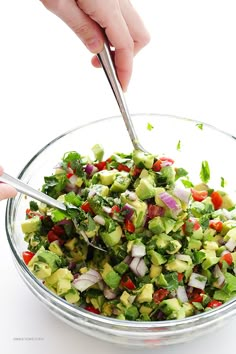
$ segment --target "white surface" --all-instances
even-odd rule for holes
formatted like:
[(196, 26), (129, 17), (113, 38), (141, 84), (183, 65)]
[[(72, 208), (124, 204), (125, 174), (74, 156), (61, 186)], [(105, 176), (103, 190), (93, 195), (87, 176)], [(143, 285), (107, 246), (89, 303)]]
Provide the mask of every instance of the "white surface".
[[(102, 71), (94, 69), (90, 64), (90, 55), (76, 37), (62, 22), (45, 10), (39, 1), (0, 0), (0, 9), (0, 162), (10, 174), (17, 175), (29, 158), (50, 140), (66, 130), (89, 120), (119, 113)], [(148, 47), (135, 58), (134, 74), (127, 95), (127, 99), (132, 113), (143, 112), (167, 113), (201, 120), (215, 125), (236, 135), (236, 107), (235, 103), (236, 61), (235, 43), (236, 31), (234, 0), (164, 0), (135, 0), (135, 4), (151, 33), (152, 40)], [(32, 349), (35, 354), (44, 352), (61, 354), (66, 352), (89, 353), (132, 353), (132, 351), (121, 349), (85, 336), (66, 325), (50, 314), (25, 286), (15, 269), (5, 235), (4, 222), (5, 202), (0, 203), (0, 244), (1, 254), (0, 261), (1, 279), (0, 302), (0, 332), (1, 346), (6, 354), (22, 354)], [(233, 319), (228, 326), (217, 332), (193, 342), (161, 349), (161, 353), (208, 353), (221, 354), (225, 349), (225, 342), (229, 348), (234, 346), (236, 319)]]

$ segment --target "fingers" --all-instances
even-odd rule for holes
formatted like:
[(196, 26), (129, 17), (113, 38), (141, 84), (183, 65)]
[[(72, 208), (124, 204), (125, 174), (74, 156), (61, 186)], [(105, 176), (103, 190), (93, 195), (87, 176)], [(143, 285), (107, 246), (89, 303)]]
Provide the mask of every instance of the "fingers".
[[(17, 191), (13, 187), (1, 182), (0, 183), (0, 200), (1, 200), (13, 197), (17, 194)], [(1, 176), (3, 172), (3, 169), (0, 165), (0, 176)]]
[(146, 28), (145, 27), (143, 22), (136, 10), (134, 8), (129, 0), (119, 0), (120, 6), (121, 11), (124, 18), (128, 27), (130, 33), (133, 39), (134, 43), (134, 55), (136, 55), (142, 48), (148, 44), (150, 40), (150, 36)]
[(97, 53), (102, 50), (104, 41), (102, 32), (99, 25), (95, 22), (78, 7), (75, 0), (41, 0), (45, 7), (56, 15), (64, 21), (75, 33), (92, 53)]
[[(102, 27), (104, 28), (107, 36), (111, 44), (115, 49), (115, 56), (114, 58), (117, 75), (123, 89), (126, 90), (132, 73), (133, 59), (134, 47), (134, 43), (126, 23), (123, 16), (121, 12), (120, 5), (118, 0), (77, 0), (78, 6), (88, 15)], [(98, 62), (94, 58), (93, 61), (97, 67)]]

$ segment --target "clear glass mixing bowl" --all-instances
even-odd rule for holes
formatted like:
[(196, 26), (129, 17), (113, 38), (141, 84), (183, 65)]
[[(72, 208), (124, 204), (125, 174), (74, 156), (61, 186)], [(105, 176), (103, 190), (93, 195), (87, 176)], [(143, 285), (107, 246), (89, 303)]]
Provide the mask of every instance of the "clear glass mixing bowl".
[[(47, 308), (58, 317), (82, 332), (97, 338), (121, 345), (125, 345), (133, 347), (151, 347), (188, 341), (214, 330), (223, 324), (236, 313), (236, 298), (215, 309), (202, 314), (180, 320), (173, 320), (154, 322), (143, 322), (123, 321), (96, 315), (70, 304), (49, 291), (42, 283), (31, 274), (22, 259), (22, 251), (26, 250), (27, 245), (24, 241), (20, 223), (25, 219), (25, 212), (30, 199), (18, 193), (17, 197), (8, 201), (6, 212), (6, 227), (8, 239), (15, 263), (20, 275), (36, 297), (40, 299)], [(191, 178), (195, 183), (199, 182), (199, 173), (202, 161), (207, 159), (211, 172), (211, 178), (210, 185), (216, 188), (220, 186), (222, 176), (227, 182), (227, 187), (232, 196), (236, 192), (236, 173), (232, 159), (236, 146), (235, 138), (209, 125), (188, 119), (164, 115), (150, 114), (133, 115), (134, 125), (141, 143), (147, 150), (155, 154), (168, 156), (175, 159), (176, 166), (183, 167), (190, 173)], [(95, 121), (69, 131), (53, 140), (40, 150), (28, 163), (18, 177), (23, 181), (38, 189), (43, 185), (43, 176), (53, 174), (53, 170), (65, 152), (75, 150), (83, 154), (90, 154), (92, 146), (96, 143), (102, 144), (105, 150), (105, 158), (115, 152), (132, 152), (132, 146), (124, 124), (121, 117), (113, 117)], [(152, 125), (154, 129), (147, 129), (148, 123)]]

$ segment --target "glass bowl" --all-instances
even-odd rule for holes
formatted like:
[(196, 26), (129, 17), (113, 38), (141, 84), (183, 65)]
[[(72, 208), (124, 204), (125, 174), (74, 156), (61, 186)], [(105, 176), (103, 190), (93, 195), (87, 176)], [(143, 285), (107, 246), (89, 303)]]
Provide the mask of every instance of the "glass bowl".
[[(34, 295), (55, 315), (80, 331), (89, 335), (112, 343), (134, 347), (152, 347), (177, 343), (188, 341), (214, 330), (225, 323), (229, 318), (236, 314), (236, 298), (217, 308), (202, 314), (180, 320), (174, 320), (151, 322), (122, 321), (94, 314), (70, 304), (50, 291), (37, 279), (30, 272), (22, 259), (22, 252), (26, 250), (27, 245), (24, 241), (20, 223), (25, 219), (25, 212), (29, 203), (29, 199), (18, 193), (17, 197), (8, 201), (6, 212), (6, 227), (8, 239), (15, 264), (21, 276)], [(227, 187), (231, 195), (235, 195), (235, 170), (232, 164), (232, 154), (236, 147), (235, 138), (207, 124), (188, 119), (165, 115), (151, 114), (140, 114), (133, 116), (134, 125), (141, 143), (147, 150), (155, 154), (168, 156), (174, 159), (177, 166), (185, 168), (189, 173), (192, 181), (199, 182), (199, 174), (202, 161), (207, 159), (211, 172), (210, 185), (215, 188), (219, 188), (223, 177), (227, 183)], [(131, 152), (133, 148), (121, 117), (111, 117), (92, 122), (69, 131), (53, 140), (41, 149), (28, 163), (20, 173), (19, 178), (37, 189), (41, 188), (44, 176), (52, 174), (54, 168), (60, 160), (65, 152), (75, 150), (85, 155), (91, 153), (91, 147), (96, 143), (103, 145), (106, 157), (115, 152)]]

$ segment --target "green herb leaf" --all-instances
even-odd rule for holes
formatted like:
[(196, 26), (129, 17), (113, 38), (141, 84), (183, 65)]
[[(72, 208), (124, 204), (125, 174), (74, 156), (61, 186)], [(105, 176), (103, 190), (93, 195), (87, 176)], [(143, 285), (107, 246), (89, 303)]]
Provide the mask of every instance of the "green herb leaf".
[(154, 127), (151, 123), (147, 123), (147, 130), (151, 131)]
[(187, 176), (188, 174), (188, 173), (185, 169), (181, 168), (176, 168), (175, 171), (175, 180), (179, 179), (181, 177)]
[(223, 189), (225, 186), (225, 180), (222, 176), (221, 178), (221, 184), (220, 184)]
[(202, 182), (207, 183), (210, 179), (210, 170), (208, 162), (205, 160), (206, 161), (202, 161), (200, 175), (200, 179), (201, 177)]
[(201, 130), (203, 130), (203, 123), (197, 123), (196, 126)]
[(166, 280), (168, 284), (165, 288), (171, 291), (177, 289), (179, 284), (178, 281), (178, 277), (177, 272), (173, 272), (165, 274), (165, 280)]
[(38, 204), (34, 201), (30, 201), (30, 210), (35, 211), (36, 211), (40, 208), (38, 208)]
[(92, 217), (89, 215), (88, 216), (88, 231), (94, 231), (96, 228), (96, 224)]
[(186, 179), (187, 180), (181, 180), (182, 184), (187, 188), (190, 188), (194, 186), (192, 182)]
[(181, 151), (181, 141), (179, 140), (176, 147), (177, 151)]

